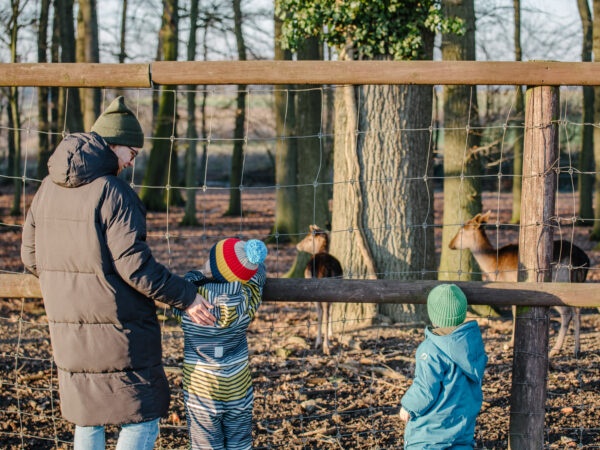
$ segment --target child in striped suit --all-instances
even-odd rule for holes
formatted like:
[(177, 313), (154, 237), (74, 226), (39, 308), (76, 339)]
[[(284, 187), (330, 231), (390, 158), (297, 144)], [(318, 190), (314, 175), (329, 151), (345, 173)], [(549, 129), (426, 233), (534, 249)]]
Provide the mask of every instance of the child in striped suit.
[(229, 238), (220, 241), (211, 248), (209, 258), (202, 271), (190, 271), (184, 277), (198, 286), (198, 292), (214, 306), (213, 313), (216, 318), (215, 327), (195, 324), (184, 311), (176, 312), (180, 319), (184, 335), (183, 389), (191, 449), (223, 449), (234, 450), (252, 449), (252, 424), (253, 390), (249, 367), (246, 331), (262, 300), (262, 292), (266, 279), (266, 271), (263, 263), (268, 253), (264, 243), (258, 240), (243, 241), (235, 238)]

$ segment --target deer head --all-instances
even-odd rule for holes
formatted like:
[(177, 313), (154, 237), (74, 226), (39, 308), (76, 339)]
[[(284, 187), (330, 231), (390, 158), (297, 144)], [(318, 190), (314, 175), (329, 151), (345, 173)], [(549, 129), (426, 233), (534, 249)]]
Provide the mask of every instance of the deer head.
[(491, 211), (487, 211), (485, 214), (479, 213), (465, 223), (453, 238), (449, 244), (449, 248), (457, 250), (466, 249), (477, 250), (490, 245), (484, 229), (482, 225), (488, 222), (490, 217)]
[(319, 253), (328, 252), (329, 248), (329, 237), (328, 232), (322, 229), (316, 225), (309, 225), (310, 232), (305, 237), (305, 238), (296, 245), (297, 250), (306, 252), (313, 255)]

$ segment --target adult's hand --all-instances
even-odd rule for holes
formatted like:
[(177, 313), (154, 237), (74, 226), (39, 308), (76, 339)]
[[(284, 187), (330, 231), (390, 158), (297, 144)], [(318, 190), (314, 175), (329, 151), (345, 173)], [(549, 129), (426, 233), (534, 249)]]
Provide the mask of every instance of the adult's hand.
[(216, 318), (211, 312), (213, 307), (204, 297), (197, 293), (194, 301), (186, 310), (187, 313), (194, 322), (200, 325), (214, 326)]

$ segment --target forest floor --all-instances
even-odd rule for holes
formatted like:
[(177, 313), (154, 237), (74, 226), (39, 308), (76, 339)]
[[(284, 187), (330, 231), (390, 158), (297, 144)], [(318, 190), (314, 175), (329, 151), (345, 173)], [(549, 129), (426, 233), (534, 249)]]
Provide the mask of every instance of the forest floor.
[[(264, 302), (248, 333), (255, 395), (254, 416), (254, 449), (402, 449), (404, 425), (398, 418), (399, 400), (411, 383), (416, 346), (423, 340), (423, 324), (391, 323), (384, 321), (373, 327), (336, 334), (332, 355), (326, 356), (313, 348), (316, 331), (316, 315), (311, 304)], [(0, 449), (66, 449), (72, 446), (72, 425), (61, 419), (55, 368), (52, 363), (47, 321), (41, 300), (32, 299), (0, 299)], [(560, 354), (550, 359), (548, 370), (544, 446), (549, 449), (600, 448), (600, 315), (591, 309), (582, 311), (581, 353), (574, 357), (572, 332)], [(243, 217), (223, 217), (227, 205), (227, 191), (209, 193), (198, 197), (200, 228), (179, 227), (182, 210), (175, 208), (167, 214), (148, 214), (148, 241), (157, 259), (179, 274), (200, 265), (209, 245), (221, 237), (239, 234), (249, 237), (267, 238), (273, 224), (274, 190), (245, 191)], [(500, 318), (471, 318), (479, 322), (489, 359), (483, 385), (484, 403), (477, 422), (476, 449), (504, 449), (508, 447), (513, 352), (509, 347), (511, 324), (510, 313)], [(161, 421), (161, 432), (156, 449), (186, 449), (187, 437), (181, 388), (182, 334), (168, 312), (160, 309), (163, 326), (163, 355), (172, 390), (171, 413)], [(22, 217), (9, 216), (10, 196), (0, 190), (0, 271), (21, 273), (23, 269), (19, 257)], [(291, 244), (270, 243), (267, 264), (270, 278), (282, 276), (292, 265), (296, 251)], [(590, 228), (576, 227), (563, 230), (567, 236), (588, 252), (593, 264), (588, 281), (599, 282), (600, 252), (588, 238)], [(500, 214), (500, 223), (508, 223), (508, 205), (508, 195), (484, 195), (484, 208)], [(498, 242), (502, 245), (516, 238), (516, 228), (502, 227)], [(437, 195), (435, 223), (441, 225), (441, 199)], [(551, 320), (551, 343), (558, 329), (557, 320)], [(115, 430), (109, 427), (108, 442), (114, 445)], [(570, 207), (567, 198), (558, 209)]]

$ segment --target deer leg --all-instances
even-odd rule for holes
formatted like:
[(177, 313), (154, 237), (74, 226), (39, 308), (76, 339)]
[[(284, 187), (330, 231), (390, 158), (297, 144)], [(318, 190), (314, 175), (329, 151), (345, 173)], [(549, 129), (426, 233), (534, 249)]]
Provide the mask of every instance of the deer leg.
[(549, 355), (552, 356), (556, 355), (561, 349), (563, 345), (568, 329), (570, 323), (573, 315), (573, 310), (569, 307), (554, 307), (559, 312), (560, 316), (560, 329), (555, 343), (551, 350)]
[(321, 303), (323, 312), (323, 323), (324, 333), (323, 348), (323, 352), (326, 356), (330, 354), (330, 343), (329, 339), (330, 335), (330, 303), (324, 303)]
[(333, 337), (332, 319), (331, 312), (332, 305), (329, 302), (328, 305), (328, 323), (327, 321), (328, 329), (328, 335), (331, 340)]
[(315, 348), (317, 348), (321, 345), (322, 341), (322, 331), (323, 309), (323, 304), (320, 302), (316, 302), (315, 305), (316, 305), (317, 315), (317, 336), (315, 344)]
[(574, 355), (577, 357), (580, 351), (580, 324), (581, 320), (580, 313), (580, 308), (572, 308), (574, 314), (573, 318), (574, 328)]
[(512, 326), (511, 339), (510, 343), (510, 347), (514, 347), (515, 336), (516, 324), (517, 313), (517, 309), (516, 305), (513, 305), (511, 309), (512, 309), (512, 319), (513, 317)]

